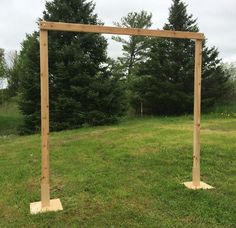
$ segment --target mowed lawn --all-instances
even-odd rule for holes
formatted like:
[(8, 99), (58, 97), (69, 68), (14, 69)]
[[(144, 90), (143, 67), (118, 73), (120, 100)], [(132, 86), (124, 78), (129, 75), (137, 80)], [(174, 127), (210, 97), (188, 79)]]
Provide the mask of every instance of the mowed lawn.
[(34, 215), (30, 215), (29, 203), (40, 200), (40, 165), (41, 161), (40, 150), (40, 135), (0, 137), (0, 227), (236, 227), (236, 118), (220, 118), (206, 116), (202, 118), (201, 149), (201, 179), (216, 188), (212, 190), (200, 190), (196, 191), (187, 189), (180, 183), (191, 180), (192, 158), (192, 132), (193, 122), (191, 116), (171, 118), (150, 118), (127, 120), (118, 125), (83, 129), (53, 133), (50, 140), (51, 156), (51, 198), (60, 198), (64, 208), (64, 211)]

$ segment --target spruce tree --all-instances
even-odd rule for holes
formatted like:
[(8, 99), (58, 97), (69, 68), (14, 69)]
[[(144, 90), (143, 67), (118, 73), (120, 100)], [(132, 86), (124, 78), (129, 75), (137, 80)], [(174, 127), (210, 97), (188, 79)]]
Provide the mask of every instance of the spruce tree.
[[(79, 127), (87, 123), (93, 125), (115, 122), (122, 111), (122, 91), (119, 84), (119, 80), (112, 78), (110, 74), (106, 63), (107, 59), (107, 42), (104, 37), (98, 34), (93, 34), (66, 32), (57, 32), (51, 31), (49, 34), (49, 56), (50, 112), (50, 124), (51, 130), (59, 130)], [(39, 112), (40, 108), (39, 89), (39, 51), (38, 32), (32, 36), (28, 36), (25, 43), (29, 43), (29, 39), (33, 38), (33, 43), (30, 47), (23, 44), (23, 48), (20, 56), (33, 54), (33, 60), (26, 59), (25, 61), (34, 61), (33, 66), (35, 65), (34, 69), (29, 65), (23, 64), (23, 73), (21, 79), (23, 83), (21, 89), (22, 97), (20, 105), (26, 120), (30, 117), (32, 117), (25, 126), (28, 131), (36, 131), (39, 127), (39, 121), (40, 117)], [(53, 21), (90, 24), (100, 24), (96, 14), (93, 12), (95, 7), (92, 1), (80, 0), (55, 0), (46, 4), (46, 9), (43, 14), (43, 19), (47, 21)], [(36, 87), (36, 91), (29, 91), (30, 86)], [(33, 103), (35, 107), (29, 107)], [(27, 94), (32, 95), (28, 98)]]
[[(152, 114), (176, 114), (191, 113), (193, 108), (194, 70), (194, 41), (185, 39), (164, 39), (154, 38), (152, 42), (148, 60), (144, 65), (140, 71), (140, 74), (145, 75), (150, 75), (152, 78), (152, 82), (151, 89), (147, 88), (145, 95), (145, 100), (146, 112)], [(202, 83), (202, 99), (203, 109), (214, 104), (214, 102), (221, 98), (223, 94), (227, 91), (226, 82), (228, 78), (221, 66), (221, 61), (218, 57), (218, 52), (216, 48), (207, 48), (204, 41), (203, 50), (203, 60)], [(168, 22), (164, 25), (163, 29), (168, 30), (185, 31), (198, 32), (199, 30), (196, 21), (191, 14), (187, 14), (187, 5), (179, 0), (173, 0), (169, 15)]]
[(19, 91), (20, 95), (19, 103), (19, 107), (24, 117), (24, 125), (19, 128), (20, 134), (27, 134), (35, 132), (40, 130), (40, 78), (39, 74), (40, 70), (39, 63), (39, 47), (38, 36), (39, 36), (38, 32), (35, 32), (30, 35), (27, 35), (26, 39), (22, 42), (22, 49), (19, 55), (18, 70), (18, 77), (20, 81)]

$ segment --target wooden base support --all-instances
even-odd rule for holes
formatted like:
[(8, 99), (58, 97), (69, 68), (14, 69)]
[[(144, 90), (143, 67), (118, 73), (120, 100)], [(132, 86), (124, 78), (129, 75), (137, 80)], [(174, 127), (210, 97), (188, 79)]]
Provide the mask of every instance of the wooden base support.
[(187, 188), (195, 190), (202, 189), (206, 190), (207, 189), (211, 189), (215, 188), (205, 183), (200, 181), (200, 185), (197, 186), (192, 183), (194, 182), (185, 182), (183, 183)]
[(32, 214), (45, 213), (43, 212), (56, 211), (63, 210), (63, 209), (60, 199), (53, 199), (51, 200), (50, 201), (50, 206), (42, 208), (41, 201), (37, 202), (30, 203), (30, 213)]

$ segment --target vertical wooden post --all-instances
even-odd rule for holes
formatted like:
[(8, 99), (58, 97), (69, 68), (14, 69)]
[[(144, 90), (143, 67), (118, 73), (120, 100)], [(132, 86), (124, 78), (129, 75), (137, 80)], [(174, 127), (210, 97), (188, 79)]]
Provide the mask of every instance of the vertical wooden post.
[(49, 207), (50, 205), (50, 198), (49, 175), (49, 138), (48, 140), (49, 134), (49, 91), (48, 68), (48, 31), (44, 30), (40, 30), (40, 67), (41, 89), (41, 145), (42, 159), (41, 182), (41, 198), (42, 208), (45, 207)]
[(196, 186), (200, 186), (200, 125), (201, 105), (201, 75), (202, 55), (202, 41), (200, 40), (196, 40), (195, 45), (195, 63), (194, 84), (194, 132), (193, 153), (193, 164), (192, 177), (193, 185)]
[(60, 199), (56, 199), (50, 200), (49, 172), (49, 114), (49, 91), (48, 56), (48, 30), (40, 30), (40, 70), (41, 92), (41, 150), (42, 156), (41, 179), (41, 201), (32, 203), (30, 204), (30, 208), (31, 214), (35, 214), (44, 212), (49, 211), (54, 211), (63, 210)]
[(209, 189), (213, 188), (213, 187), (205, 183), (200, 181), (200, 129), (201, 107), (201, 82), (202, 60), (202, 40), (196, 40), (195, 43), (195, 60), (194, 81), (194, 127), (193, 148), (193, 161), (192, 178), (192, 182), (184, 182), (185, 186), (191, 189)]

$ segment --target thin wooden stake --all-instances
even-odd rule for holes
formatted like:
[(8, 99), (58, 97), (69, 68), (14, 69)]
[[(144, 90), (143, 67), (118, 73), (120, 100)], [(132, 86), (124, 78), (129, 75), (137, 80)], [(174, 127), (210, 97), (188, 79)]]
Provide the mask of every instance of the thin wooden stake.
[(44, 30), (40, 30), (40, 67), (41, 89), (41, 137), (42, 142), (41, 143), (42, 159), (41, 182), (41, 199), (42, 207), (49, 207), (50, 205), (50, 198), (49, 175), (49, 138), (48, 140), (49, 134), (49, 91), (48, 68), (48, 31)]
[(140, 107), (141, 117), (143, 117), (143, 102), (141, 100)]

